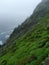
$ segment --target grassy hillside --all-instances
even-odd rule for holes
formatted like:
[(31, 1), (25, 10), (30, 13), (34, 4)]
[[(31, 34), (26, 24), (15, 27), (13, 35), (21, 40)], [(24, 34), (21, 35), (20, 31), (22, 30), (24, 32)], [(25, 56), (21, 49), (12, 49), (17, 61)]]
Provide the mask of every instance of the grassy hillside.
[[(48, 64), (46, 61), (48, 60), (48, 62), (49, 62), (49, 8), (48, 9), (49, 5), (49, 3), (48, 5), (49, 1), (48, 0), (45, 2), (41, 2), (37, 7), (34, 12), (28, 19), (23, 22), (25, 23), (23, 23), (19, 26), (17, 27), (19, 28), (15, 28), (15, 29), (8, 40), (7, 41), (3, 46), (0, 46), (0, 65), (49, 65), (49, 63)], [(42, 8), (41, 6), (42, 4)]]
[(11, 46), (6, 49), (6, 51), (9, 50), (8, 53), (7, 53), (1, 57), (0, 58), (0, 65), (45, 65), (43, 63), (48, 57), (49, 59), (49, 15), (44, 16), (46, 17), (40, 18), (39, 22), (41, 23), (38, 23), (38, 24), (34, 26), (34, 28), (29, 31), (16, 40), (15, 39), (14, 44), (11, 48)]

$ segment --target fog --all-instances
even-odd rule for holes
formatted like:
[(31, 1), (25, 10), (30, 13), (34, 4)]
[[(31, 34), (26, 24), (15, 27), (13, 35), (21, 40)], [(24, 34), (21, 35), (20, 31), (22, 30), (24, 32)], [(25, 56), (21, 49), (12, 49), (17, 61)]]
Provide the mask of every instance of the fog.
[(0, 12), (1, 16), (2, 14), (6, 15), (5, 14), (17, 16), (15, 15), (27, 15), (27, 16), (31, 14), (36, 6), (41, 0), (0, 0)]
[(37, 5), (41, 0), (0, 0), (0, 30), (4, 29), (5, 31), (4, 27), (5, 28), (6, 26), (7, 30), (14, 27), (19, 25), (21, 23), (29, 16), (33, 13), (34, 10)]
[[(5, 40), (3, 39), (9, 36), (8, 35), (12, 32), (12, 30), (20, 24), (28, 17), (31, 15), (38, 4), (41, 0), (0, 0), (0, 40), (3, 40), (1, 39)], [(3, 33), (4, 33), (4, 34), (3, 35)], [(7, 35), (7, 36), (6, 37), (6, 35)]]

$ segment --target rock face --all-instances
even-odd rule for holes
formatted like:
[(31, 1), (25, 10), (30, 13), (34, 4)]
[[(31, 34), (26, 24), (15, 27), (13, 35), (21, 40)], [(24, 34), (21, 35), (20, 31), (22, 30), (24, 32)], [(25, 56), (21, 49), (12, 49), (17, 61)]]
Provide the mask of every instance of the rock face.
[(43, 64), (45, 65), (49, 65), (49, 59), (45, 60)]
[(49, 0), (41, 0), (44, 2), (49, 1)]
[(34, 11), (35, 12), (39, 12), (40, 11), (44, 13), (46, 12), (46, 14), (49, 10), (49, 0), (41, 0), (43, 1), (39, 4), (38, 5)]

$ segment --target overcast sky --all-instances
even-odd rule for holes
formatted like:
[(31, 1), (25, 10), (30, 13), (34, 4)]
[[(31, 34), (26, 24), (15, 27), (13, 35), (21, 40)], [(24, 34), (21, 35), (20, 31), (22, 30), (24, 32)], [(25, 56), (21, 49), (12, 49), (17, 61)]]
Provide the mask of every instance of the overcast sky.
[(31, 15), (38, 4), (41, 0), (0, 0), (0, 32), (2, 29), (2, 31), (10, 29), (10, 31), (12, 27), (12, 30), (15, 26), (16, 27), (24, 21), (27, 17)]
[[(2, 44), (2, 37), (3, 39), (8, 36), (8, 32), (12, 30), (13, 30), (13, 28), (17, 26), (24, 21), (27, 17), (31, 15), (38, 4), (41, 0), (0, 0), (0, 35), (1, 33), (0, 40), (0, 44)], [(6, 33), (6, 34), (5, 35), (5, 33)]]
[(33, 11), (37, 5), (41, 0), (0, 0), (0, 15), (4, 14), (8, 14), (12, 15), (10, 14), (15, 15), (15, 14), (18, 15), (30, 15)]

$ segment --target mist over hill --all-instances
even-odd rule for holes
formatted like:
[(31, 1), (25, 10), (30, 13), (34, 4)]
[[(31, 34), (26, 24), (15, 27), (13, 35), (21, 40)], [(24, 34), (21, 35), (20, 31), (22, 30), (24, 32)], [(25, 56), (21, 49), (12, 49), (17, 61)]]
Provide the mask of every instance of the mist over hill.
[[(1, 17), (0, 18), (0, 41), (4, 42), (10, 35), (16, 26), (17, 27), (19, 25), (26, 19), (24, 15), (23, 17), (21, 16), (16, 16), (18, 17), (14, 16), (16, 17), (10, 16), (3, 16)], [(16, 24), (16, 22), (17, 22), (17, 23)]]
[(0, 45), (0, 65), (49, 65), (49, 0), (45, 0), (44, 2), (44, 0), (39, 4), (38, 5), (35, 9), (31, 16), (26, 19), (22, 24), (15, 28), (11, 35), (10, 36), (7, 40), (3, 45)]
[(0, 41), (4, 42), (10, 35), (16, 26), (17, 28), (19, 24), (20, 25), (24, 20), (30, 16), (30, 13), (31, 15), (37, 5), (41, 0), (37, 1), (37, 0), (35, 1), (29, 0), (30, 1), (26, 0), (22, 1), (24, 0), (16, 0), (18, 1), (14, 0), (7, 0), (9, 1), (3, 0), (4, 1), (1, 0), (0, 3)]

